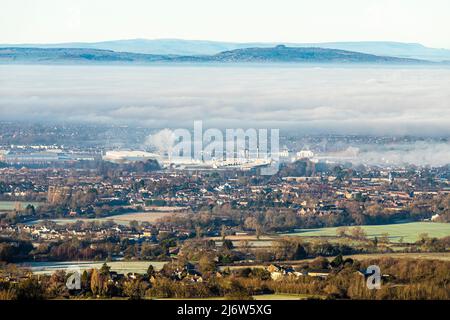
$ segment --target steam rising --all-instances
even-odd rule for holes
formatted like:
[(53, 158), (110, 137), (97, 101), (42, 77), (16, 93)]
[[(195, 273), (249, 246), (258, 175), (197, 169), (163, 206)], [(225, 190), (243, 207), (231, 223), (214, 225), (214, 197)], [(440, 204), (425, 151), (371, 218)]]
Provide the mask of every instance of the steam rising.
[(450, 164), (450, 143), (435, 143), (431, 144), (423, 142), (418, 142), (408, 145), (401, 145), (392, 147), (388, 149), (360, 151), (357, 157), (359, 162), (371, 164), (412, 164), (420, 166), (441, 166)]
[(171, 154), (175, 141), (176, 137), (173, 131), (169, 129), (164, 129), (160, 131), (147, 137), (147, 138), (145, 142), (146, 145), (152, 147), (158, 151), (158, 153), (162, 155), (167, 154)]

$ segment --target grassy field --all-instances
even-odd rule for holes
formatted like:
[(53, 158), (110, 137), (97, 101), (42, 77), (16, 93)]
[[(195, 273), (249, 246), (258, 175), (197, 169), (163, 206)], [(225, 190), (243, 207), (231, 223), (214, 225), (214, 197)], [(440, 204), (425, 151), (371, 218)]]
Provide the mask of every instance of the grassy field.
[(143, 212), (131, 213), (115, 216), (114, 215), (113, 220), (117, 223), (126, 222), (124, 223), (129, 223), (129, 222), (134, 220), (140, 222), (148, 222), (150, 223), (155, 222), (160, 219), (166, 217), (168, 217), (176, 215), (181, 215), (181, 213), (177, 213), (173, 211), (162, 211), (158, 212)]
[[(21, 266), (31, 269), (32, 272), (36, 274), (51, 274), (58, 270), (65, 270), (77, 268), (84, 270), (95, 268), (100, 269), (104, 262), (80, 261), (71, 261), (69, 262), (34, 262), (22, 264)], [(166, 262), (156, 261), (114, 261), (106, 263), (110, 266), (112, 271), (125, 274), (132, 272), (141, 274), (145, 274), (150, 264), (156, 269), (154, 270), (160, 270)]]
[[(383, 233), (388, 233), (391, 242), (399, 242), (402, 237), (404, 242), (414, 242), (418, 240), (421, 233), (426, 233), (431, 237), (441, 238), (446, 236), (450, 236), (450, 223), (420, 222), (410, 222), (412, 223), (407, 223), (383, 225), (379, 225), (361, 226), (364, 230), (369, 238), (381, 237)], [(293, 233), (279, 234), (282, 236), (321, 237), (319, 236), (336, 236), (336, 232), (337, 228), (322, 228), (318, 229), (301, 229)]]
[(0, 201), (0, 210), (8, 211), (13, 210), (15, 209), (16, 203), (20, 203), (22, 207), (22, 209), (26, 208), (27, 205), (30, 204), (36, 207), (37, 207), (41, 204), (39, 202), (35, 202), (17, 201)]
[[(450, 252), (436, 252), (434, 253), (389, 253), (381, 254), (383, 253), (367, 254), (359, 254), (344, 256), (344, 258), (351, 258), (359, 261), (373, 259), (384, 258), (391, 257), (389, 258), (403, 259), (405, 258), (410, 259), (427, 260), (431, 260), (450, 261)], [(260, 263), (254, 263), (256, 264), (244, 265), (220, 266), (219, 269), (223, 271), (228, 268), (231, 270), (235, 270), (245, 268), (266, 268), (269, 263), (264, 264)], [(314, 258), (310, 258), (308, 259), (288, 261), (284, 261), (274, 262), (280, 264), (296, 266), (304, 264), (306, 262), (310, 262), (314, 260)], [(333, 256), (326, 258), (331, 262), (335, 257)]]
[[(183, 213), (172, 212), (174, 211), (162, 212), (158, 212), (147, 211), (143, 212), (139, 212), (127, 213), (108, 217), (102, 218), (98, 218), (90, 219), (84, 218), (62, 219), (50, 219), (58, 224), (63, 225), (73, 223), (77, 221), (96, 222), (100, 222), (113, 221), (118, 224), (128, 225), (130, 221), (146, 222), (153, 223), (162, 218), (176, 215), (180, 215)], [(32, 222), (35, 224), (41, 222), (42, 220)]]
[(364, 260), (381, 258), (385, 257), (398, 258), (403, 258), (416, 259), (423, 260), (423, 259), (427, 260), (431, 260), (450, 261), (450, 252), (435, 252), (431, 253), (398, 253), (376, 254), (359, 254), (355, 255), (345, 256), (345, 258), (349, 257), (353, 259), (360, 260)]

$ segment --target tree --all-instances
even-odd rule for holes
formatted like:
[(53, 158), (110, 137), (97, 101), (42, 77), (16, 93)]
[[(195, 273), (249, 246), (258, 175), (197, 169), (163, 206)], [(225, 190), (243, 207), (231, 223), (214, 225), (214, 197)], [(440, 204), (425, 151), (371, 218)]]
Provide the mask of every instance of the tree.
[(417, 237), (419, 237), (419, 241), (421, 244), (425, 244), (430, 238), (428, 233), (422, 233)]
[(336, 230), (336, 235), (339, 237), (345, 237), (347, 233), (348, 229), (347, 227), (338, 227)]
[(111, 267), (106, 264), (106, 261), (102, 266), (100, 270), (100, 274), (105, 276), (109, 276)]
[(200, 239), (202, 236), (202, 230), (201, 226), (197, 225), (195, 228), (195, 234), (198, 239)]
[(214, 260), (215, 259), (213, 259), (207, 255), (203, 255), (199, 260), (199, 264), (198, 262), (199, 267), (199, 271), (203, 274), (211, 273), (215, 271), (216, 269), (216, 264)]
[(331, 261), (330, 265), (334, 268), (336, 268), (342, 266), (344, 262), (342, 254), (340, 254), (337, 256)]
[(229, 284), (227, 290), (227, 292), (225, 296), (225, 299), (230, 300), (253, 300), (254, 298), (249, 293), (243, 285), (236, 280), (232, 280)]
[(382, 233), (380, 238), (380, 242), (384, 243), (388, 243), (390, 242), (389, 237), (389, 233), (385, 232), (386, 233)]
[(26, 208), (25, 211), (27, 215), (32, 215), (33, 217), (36, 213), (35, 208), (33, 205), (29, 204)]
[(91, 290), (94, 296), (106, 296), (110, 293), (110, 289), (108, 285), (108, 281), (110, 280), (110, 276), (109, 271), (110, 267), (106, 265), (106, 263), (105, 262), (100, 270), (94, 269), (93, 270), (91, 276)]
[(255, 230), (258, 223), (257, 219), (254, 217), (247, 217), (244, 222), (244, 227), (247, 229)]
[(223, 242), (223, 248), (227, 250), (232, 250), (234, 247), (233, 242), (231, 240), (227, 239), (226, 238)]
[(307, 253), (305, 249), (300, 243), (296, 243), (295, 246), (294, 254), (293, 259), (296, 260), (303, 259), (307, 257)]
[(351, 228), (351, 234), (355, 239), (364, 240), (366, 239), (366, 234), (364, 230), (364, 229), (359, 226), (358, 226)]
[(307, 253), (301, 242), (297, 239), (283, 238), (273, 243), (273, 251), (277, 260), (294, 260), (303, 259), (307, 257)]
[(50, 278), (48, 283), (46, 286), (46, 290), (48, 294), (52, 297), (60, 297), (68, 294), (68, 289), (66, 285), (66, 275), (65, 271), (60, 270), (53, 273)]
[(265, 281), (266, 280), (270, 280), (271, 276), (270, 272), (268, 271), (264, 268), (254, 268), (252, 269), (251, 270), (251, 274), (254, 278)]
[(42, 286), (40, 284), (37, 278), (33, 277), (32, 277), (20, 282), (17, 291), (17, 299), (20, 300), (41, 300), (45, 298), (44, 290)]
[(256, 235), (257, 241), (258, 239), (259, 241), (262, 234), (262, 228), (260, 224), (257, 224), (256, 229)]
[(327, 259), (323, 257), (317, 257), (317, 258), (310, 262), (309, 265), (311, 268), (316, 269), (327, 269), (329, 265), (329, 263)]
[(378, 246), (378, 238), (375, 236), (373, 240), (373, 244), (375, 248), (376, 247)]
[(81, 276), (81, 287), (83, 291), (86, 290), (88, 290), (90, 283), (89, 279), (89, 275), (87, 271), (85, 270), (84, 270)]
[(147, 270), (147, 275), (149, 278), (153, 276), (155, 276), (156, 272), (153, 266), (153, 265), (150, 264)]
[(130, 228), (133, 229), (131, 230), (135, 232), (139, 230), (139, 222), (135, 220), (133, 220), (129, 222)]
[(221, 227), (221, 236), (223, 241), (225, 241), (226, 235), (226, 227), (227, 226), (223, 225)]
[(92, 292), (94, 296), (96, 296), (100, 294), (101, 282), (100, 275), (97, 269), (93, 269), (91, 276), (90, 287)]
[(137, 279), (131, 279), (133, 280), (125, 281), (123, 289), (123, 293), (131, 299), (134, 300), (138, 300), (142, 299), (145, 295), (146, 289), (148, 288), (148, 284), (144, 282)]

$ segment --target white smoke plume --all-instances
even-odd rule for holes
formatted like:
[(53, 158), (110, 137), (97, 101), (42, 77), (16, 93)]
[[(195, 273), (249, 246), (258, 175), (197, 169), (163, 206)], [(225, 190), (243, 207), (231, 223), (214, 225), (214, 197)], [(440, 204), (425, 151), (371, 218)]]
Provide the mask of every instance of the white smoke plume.
[(145, 145), (148, 146), (152, 147), (157, 150), (157, 152), (163, 155), (171, 154), (175, 141), (176, 137), (173, 131), (169, 129), (164, 129), (154, 134), (150, 135), (146, 138)]

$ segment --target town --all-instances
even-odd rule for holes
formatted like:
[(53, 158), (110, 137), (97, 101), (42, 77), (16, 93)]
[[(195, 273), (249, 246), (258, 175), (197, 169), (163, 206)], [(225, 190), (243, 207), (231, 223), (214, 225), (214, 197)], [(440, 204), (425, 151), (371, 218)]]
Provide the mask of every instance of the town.
[[(392, 289), (376, 293), (349, 287), (354, 275), (359, 287), (363, 286), (367, 262), (376, 258), (381, 265), (402, 264), (402, 268), (411, 268), (415, 260), (388, 260), (399, 258), (421, 259), (421, 268), (430, 267), (428, 263), (444, 269), (449, 253), (450, 190), (448, 166), (414, 166), (353, 164), (347, 161), (332, 161), (315, 150), (294, 149), (295, 142), (283, 153), (294, 156), (281, 163), (277, 173), (269, 176), (259, 174), (260, 166), (236, 166), (216, 168), (201, 166), (180, 167), (168, 165), (143, 151), (127, 151), (113, 157), (102, 148), (81, 145), (61, 151), (61, 146), (14, 145), (4, 144), (0, 173), (0, 255), (3, 294), (12, 298), (28, 294), (17, 289), (14, 294), (9, 291), (17, 284), (48, 283), (55, 291), (39, 291), (34, 294), (48, 297), (67, 296), (101, 297), (114, 296), (134, 298), (154, 297), (179, 298), (219, 296), (242, 299), (275, 294), (302, 294), (311, 298), (368, 298), (390, 294), (393, 299), (405, 293), (410, 298), (421, 298), (425, 293), (405, 287), (405, 291), (391, 292), (405, 277), (387, 266), (382, 280)], [(64, 282), (71, 271), (57, 267), (58, 263), (71, 261), (89, 262), (82, 275), (83, 288), (73, 292), (64, 287)], [(435, 290), (432, 297), (448, 299), (448, 290)], [(139, 270), (115, 269), (117, 263), (139, 266)], [(46, 263), (54, 263), (56, 268), (41, 267)], [(338, 281), (348, 283), (344, 288), (338, 286)], [(186, 285), (180, 287), (175, 284), (180, 281)]]

